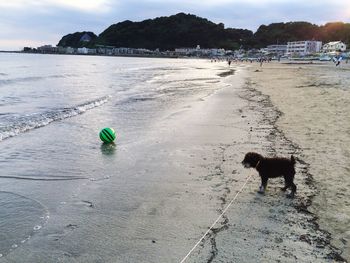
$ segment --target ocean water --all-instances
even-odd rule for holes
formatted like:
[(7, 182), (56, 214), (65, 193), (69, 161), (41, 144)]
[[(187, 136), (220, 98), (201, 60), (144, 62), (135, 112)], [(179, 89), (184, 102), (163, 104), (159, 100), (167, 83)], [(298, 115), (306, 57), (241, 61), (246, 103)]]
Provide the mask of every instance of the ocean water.
[[(161, 139), (154, 127), (161, 120), (172, 118), (187, 108), (192, 102), (202, 100), (226, 85), (223, 79), (234, 72), (224, 63), (213, 63), (203, 60), (153, 59), (87, 56), (68, 56), (21, 54), (0, 54), (0, 261), (10, 256), (12, 260), (28, 257), (29, 262), (71, 262), (72, 258), (79, 258), (81, 262), (97, 262), (120, 256), (119, 260), (123, 261), (123, 256), (129, 255), (136, 238), (144, 238), (147, 229), (125, 230), (134, 213), (150, 192), (155, 181), (164, 180), (171, 183), (172, 178), (159, 167), (152, 167), (155, 156), (162, 156), (159, 147), (154, 147)], [(105, 127), (114, 127), (117, 137), (115, 145), (104, 145), (99, 141), (98, 132)], [(144, 255), (134, 251), (134, 255), (142, 259)], [(150, 172), (151, 168), (159, 172)]]

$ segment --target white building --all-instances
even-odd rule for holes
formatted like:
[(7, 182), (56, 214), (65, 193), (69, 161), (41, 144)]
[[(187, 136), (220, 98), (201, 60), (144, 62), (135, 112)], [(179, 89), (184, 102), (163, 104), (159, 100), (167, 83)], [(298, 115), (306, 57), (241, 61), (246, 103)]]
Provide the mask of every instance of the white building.
[(205, 53), (209, 53), (212, 56), (224, 56), (226, 54), (225, 49), (207, 49)]
[(77, 48), (77, 53), (80, 54), (96, 54), (96, 49), (91, 49), (84, 47), (80, 48)]
[(224, 56), (226, 53), (224, 49), (218, 49), (214, 48), (210, 49), (201, 49), (199, 45), (198, 44), (196, 48), (177, 48), (175, 49), (175, 53), (176, 55), (185, 56), (202, 56), (206, 57), (211, 56)]
[(181, 55), (185, 56), (189, 55), (196, 54), (197, 50), (196, 48), (175, 48), (175, 52), (177, 55)]
[(75, 49), (71, 47), (67, 47), (66, 50), (66, 54), (74, 54), (75, 50)]
[(287, 51), (287, 45), (268, 45), (267, 48), (267, 53), (273, 54), (284, 55)]
[(288, 42), (287, 45), (287, 54), (292, 55), (298, 55), (302, 56), (311, 54), (316, 53), (320, 51), (322, 47), (322, 42), (320, 41), (295, 41), (293, 42)]
[(78, 48), (77, 51), (78, 54), (88, 54), (88, 49), (85, 47), (81, 47), (83, 48)]
[(346, 44), (340, 41), (333, 41), (335, 42), (330, 42), (323, 45), (322, 50), (327, 53), (336, 52), (340, 51), (343, 52), (346, 50)]
[(51, 46), (53, 45), (45, 45), (38, 47), (37, 50), (42, 53), (56, 53), (58, 52), (58, 48), (56, 47)]

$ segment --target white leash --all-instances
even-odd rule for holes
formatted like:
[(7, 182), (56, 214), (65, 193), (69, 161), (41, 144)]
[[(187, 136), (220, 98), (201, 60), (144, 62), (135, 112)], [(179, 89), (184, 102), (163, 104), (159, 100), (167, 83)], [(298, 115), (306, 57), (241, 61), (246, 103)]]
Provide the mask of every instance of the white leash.
[(222, 217), (235, 200), (242, 191), (247, 183), (250, 179), (252, 176), (251, 174), (246, 180), (245, 182), (228, 205), (226, 207), (223, 211), (210, 227), (199, 240), (194, 246), (188, 253), (181, 261), (180, 263), (186, 262), (185, 261), (195, 249), (202, 241), (206, 236), (213, 228), (216, 224)]

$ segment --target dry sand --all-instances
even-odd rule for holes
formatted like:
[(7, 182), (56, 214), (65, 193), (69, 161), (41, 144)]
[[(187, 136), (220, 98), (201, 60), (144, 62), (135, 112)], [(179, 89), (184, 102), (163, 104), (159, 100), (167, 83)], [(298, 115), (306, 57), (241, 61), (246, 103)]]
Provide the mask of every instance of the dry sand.
[[(296, 148), (299, 157), (305, 162), (306, 172), (311, 176), (312, 184), (315, 189), (311, 196), (312, 204), (308, 209), (319, 219), (315, 222), (319, 224), (321, 229), (328, 231), (332, 235), (331, 243), (342, 251), (342, 255), (345, 259), (350, 260), (350, 194), (348, 190), (350, 186), (350, 122), (349, 118), (350, 106), (350, 65), (344, 63), (339, 67), (335, 67), (333, 63), (312, 64), (308, 65), (270, 63), (264, 64), (262, 68), (255, 66), (250, 69), (249, 85), (253, 88), (266, 95), (282, 116), (276, 121), (276, 127)], [(298, 192), (303, 195), (303, 188)]]

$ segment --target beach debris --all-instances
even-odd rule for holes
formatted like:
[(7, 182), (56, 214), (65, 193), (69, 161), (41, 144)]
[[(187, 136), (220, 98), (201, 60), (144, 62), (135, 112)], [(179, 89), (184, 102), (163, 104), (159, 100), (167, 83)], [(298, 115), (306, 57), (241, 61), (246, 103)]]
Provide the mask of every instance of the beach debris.
[(36, 225), (36, 227), (35, 225), (33, 229), (36, 231), (41, 229), (43, 227), (40, 225)]
[(78, 225), (74, 224), (69, 224), (65, 226), (67, 228), (72, 230), (78, 228)]
[(82, 202), (87, 204), (89, 208), (90, 207), (93, 208), (94, 206), (92, 202), (91, 201), (83, 200), (82, 201)]
[(305, 234), (301, 235), (300, 234), (299, 239), (300, 241), (307, 242), (309, 244), (311, 244), (312, 243), (310, 238), (309, 235)]
[(232, 70), (221, 72), (223, 73), (219, 73), (218, 76), (222, 77), (226, 77), (232, 75), (236, 74), (235, 73), (235, 70), (231, 69)]
[(282, 243), (283, 241), (283, 239), (279, 237), (276, 237), (275, 239), (275, 243)]

